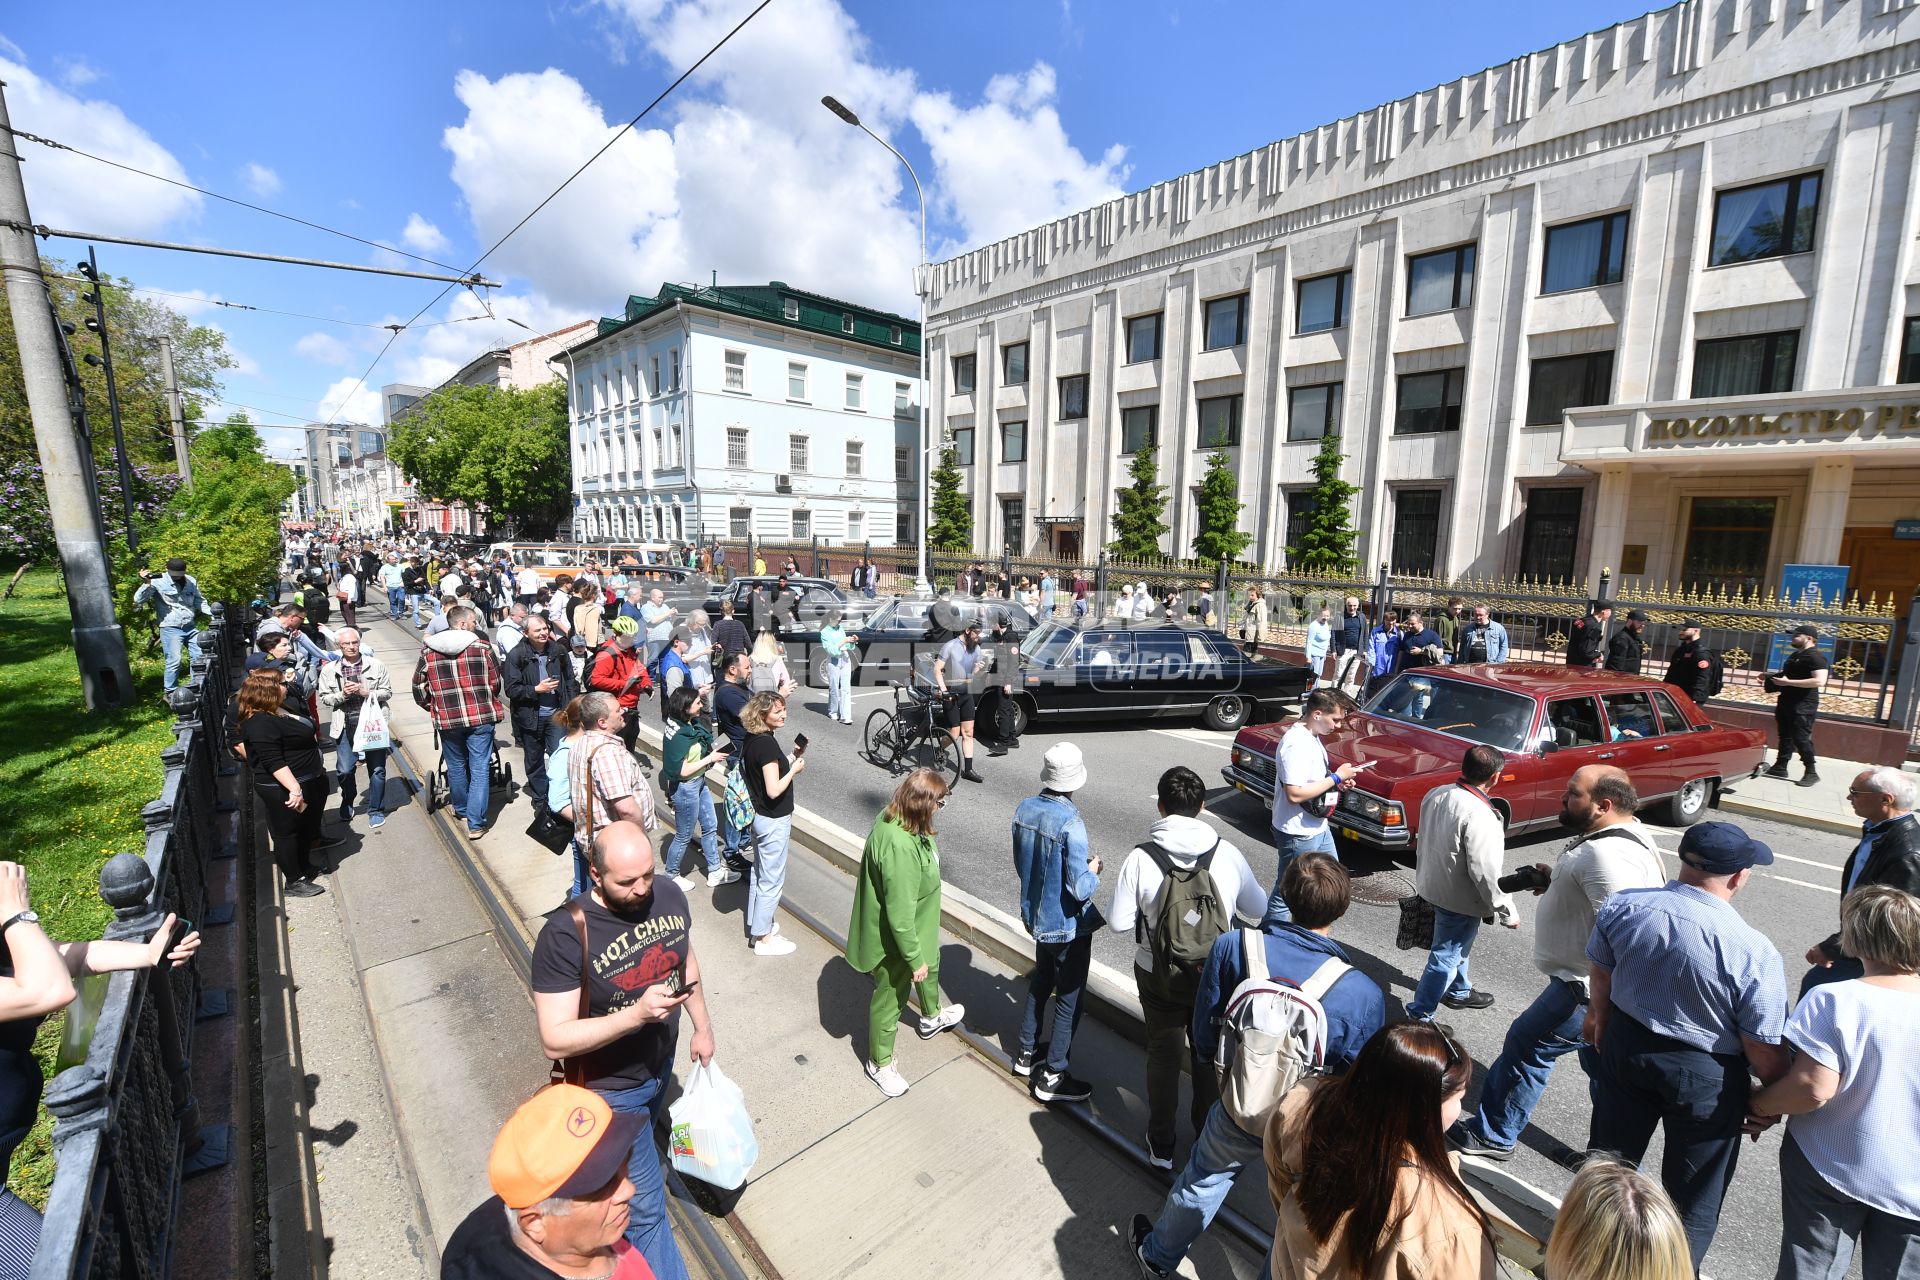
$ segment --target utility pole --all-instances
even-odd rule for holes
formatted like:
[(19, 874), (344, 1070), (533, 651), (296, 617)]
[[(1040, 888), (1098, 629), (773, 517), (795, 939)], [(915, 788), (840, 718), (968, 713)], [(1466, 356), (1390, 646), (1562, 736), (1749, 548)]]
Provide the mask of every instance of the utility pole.
[(14, 322), (21, 368), (67, 593), (85, 703), (91, 711), (125, 705), (134, 695), (124, 635), (116, 620), (106, 551), (99, 539), (79, 441), (70, 412), (51, 316), (45, 321), (47, 293), (36, 246), (28, 227), (32, 225), (10, 120), (0, 84), (0, 269)]
[(135, 526), (135, 505), (132, 470), (126, 449), (104, 302), (104, 290), (100, 279), (94, 251), (90, 245), (87, 264), (79, 268), (91, 283), (91, 294), (83, 294), (83, 301), (90, 297), (96, 314), (87, 325), (99, 338), (101, 349), (99, 357), (88, 354), (83, 358), (90, 365), (98, 361), (103, 367), (115, 445), (116, 461), (121, 490), (129, 552), (138, 552), (138, 535)]
[(166, 386), (171, 424), (171, 433), (179, 474), (185, 487), (192, 488), (192, 474), (181, 397), (173, 360), (171, 336), (159, 335), (162, 376)]

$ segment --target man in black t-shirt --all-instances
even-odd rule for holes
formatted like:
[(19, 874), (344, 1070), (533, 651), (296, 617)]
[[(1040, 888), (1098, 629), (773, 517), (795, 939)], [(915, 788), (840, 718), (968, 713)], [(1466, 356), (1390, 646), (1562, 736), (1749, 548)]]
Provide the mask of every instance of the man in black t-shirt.
[(1819, 631), (1811, 625), (1800, 625), (1789, 634), (1791, 650), (1778, 672), (1769, 674), (1768, 686), (1778, 693), (1776, 705), (1777, 754), (1768, 776), (1776, 778), (1788, 778), (1788, 762), (1797, 750), (1806, 770), (1797, 785), (1808, 788), (1818, 782), (1813, 734), (1820, 691), (1828, 681), (1830, 662), (1818, 647)]
[[(713, 1058), (714, 1041), (690, 934), (690, 912), (684, 893), (667, 877), (656, 877), (654, 853), (645, 832), (635, 823), (620, 820), (599, 830), (589, 857), (593, 889), (549, 916), (536, 941), (532, 959), (532, 984), (542, 1045), (550, 1057), (566, 1061), (568, 1079), (598, 1093), (615, 1112), (641, 1115), (643, 1133), (657, 1114), (671, 1074), (680, 1012), (685, 1005), (694, 1026), (689, 1055), (703, 1065)], [(638, 1142), (627, 1167), (634, 1189), (626, 1237), (646, 1258), (657, 1280), (687, 1280), (687, 1271), (670, 1229), (659, 1160), (650, 1142)], [(579, 1016), (584, 961), (588, 1016)], [(585, 943), (572, 910), (577, 906), (585, 920)]]

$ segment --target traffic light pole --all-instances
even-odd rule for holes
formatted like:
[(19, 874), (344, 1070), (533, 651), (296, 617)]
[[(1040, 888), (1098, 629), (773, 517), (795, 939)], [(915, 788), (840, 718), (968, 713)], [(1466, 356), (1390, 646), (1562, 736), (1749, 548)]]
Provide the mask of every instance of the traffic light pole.
[(31, 224), (15, 140), (0, 84), (0, 269), (14, 322), (22, 374), (68, 598), (85, 702), (90, 711), (120, 706), (132, 700), (133, 688), (123, 631), (116, 620), (106, 551), (98, 537), (92, 504), (57, 348), (40, 261), (31, 233), (23, 229)]

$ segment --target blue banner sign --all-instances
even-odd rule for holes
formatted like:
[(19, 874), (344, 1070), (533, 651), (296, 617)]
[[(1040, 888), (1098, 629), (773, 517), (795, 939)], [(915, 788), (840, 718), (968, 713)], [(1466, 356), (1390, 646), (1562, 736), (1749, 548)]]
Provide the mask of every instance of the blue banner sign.
[[(1798, 604), (1818, 608), (1832, 608), (1843, 602), (1850, 568), (1844, 565), (1787, 564), (1783, 567), (1780, 596), (1783, 607), (1789, 611)], [(1767, 671), (1777, 671), (1791, 650), (1787, 634), (1802, 621), (1813, 622), (1812, 618), (1797, 620), (1789, 616), (1783, 619), (1783, 629), (1771, 636), (1766, 663)], [(1831, 662), (1835, 652), (1835, 636), (1823, 633), (1817, 641), (1818, 646)]]

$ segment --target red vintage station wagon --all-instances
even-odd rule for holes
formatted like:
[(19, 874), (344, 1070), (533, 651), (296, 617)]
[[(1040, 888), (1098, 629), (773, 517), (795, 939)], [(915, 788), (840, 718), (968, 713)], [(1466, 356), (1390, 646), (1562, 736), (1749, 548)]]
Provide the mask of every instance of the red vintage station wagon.
[[(1644, 802), (1665, 801), (1664, 820), (1683, 827), (1701, 819), (1727, 784), (1750, 777), (1762, 767), (1766, 740), (1760, 731), (1715, 726), (1684, 693), (1651, 678), (1535, 664), (1482, 664), (1422, 668), (1397, 675), (1324, 742), (1333, 763), (1374, 762), (1341, 797), (1331, 819), (1337, 835), (1388, 851), (1412, 849), (1421, 802), (1430, 789), (1455, 780), (1464, 753), (1475, 744), (1495, 745), (1509, 758), (1492, 798), (1512, 833), (1556, 824), (1566, 780), (1581, 766), (1605, 762), (1627, 770)], [(1239, 732), (1223, 776), (1241, 791), (1271, 802), (1278, 738), (1289, 724), (1261, 724)]]

